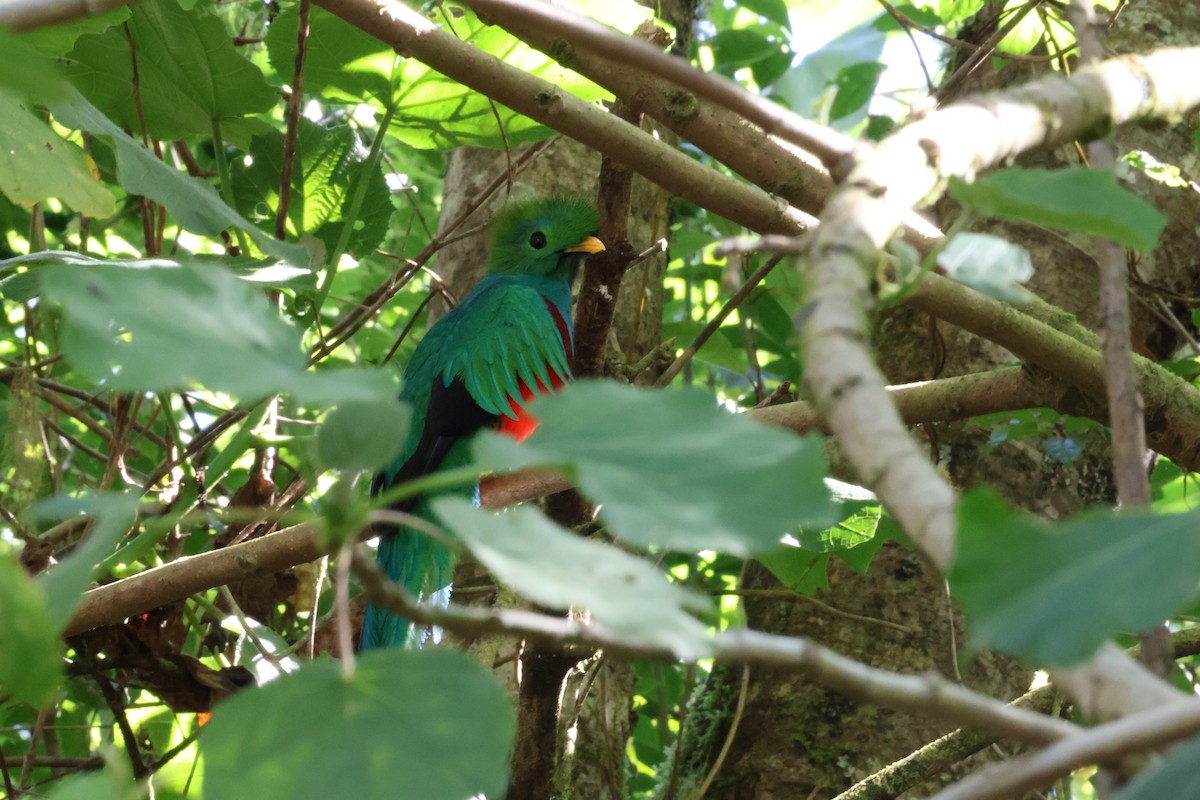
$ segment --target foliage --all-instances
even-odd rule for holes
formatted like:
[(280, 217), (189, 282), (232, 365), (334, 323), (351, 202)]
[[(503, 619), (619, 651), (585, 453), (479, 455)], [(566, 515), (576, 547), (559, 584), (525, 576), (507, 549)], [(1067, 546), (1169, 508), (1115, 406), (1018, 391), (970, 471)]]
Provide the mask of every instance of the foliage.
[[(62, 638), (85, 589), (301, 523), (335, 534), (322, 543), (344, 545), (368, 512), (362, 475), (391, 459), (409, 426), (409, 411), (393, 401), (434, 283), (421, 273), (435, 248), (446, 149), (466, 144), (510, 148), (550, 136), (547, 128), (451, 80), (315, 6), (310, 13), (300, 118), (288, 129), (300, 5), (147, 0), (104, 15), (19, 35), (0, 31), (9, 58), (0, 63), (0, 421), (0, 745), (10, 779), (56, 798), (101, 798), (174, 797), (461, 797), (504, 792), (515, 708), (485, 669), (442, 649), (306, 659), (310, 636), (340, 628), (333, 585), (313, 566), (204, 591), (160, 609), (140, 609), (121, 625)], [(542, 427), (523, 445), (490, 434), (477, 438), (470, 472), (431, 478), (461, 485), (484, 472), (548, 465), (565, 471), (600, 510), (605, 535), (582, 539), (529, 506), (494, 515), (445, 498), (436, 507), (454, 542), (517, 594), (553, 610), (582, 609), (604, 634), (696, 662), (714, 652), (713, 632), (742, 623), (734, 596), (747, 558), (757, 558), (792, 593), (823, 590), (832, 557), (865, 574), (880, 546), (905, 537), (872, 493), (830, 479), (822, 441), (759, 426), (740, 414), (803, 378), (793, 320), (804, 313), (804, 276), (784, 263), (751, 291), (665, 392), (583, 381), (535, 405)], [(950, 577), (978, 644), (1011, 649), (1038, 666), (1079, 662), (1102, 642), (1180, 611), (1196, 593), (1189, 476), (1163, 460), (1155, 474), (1155, 517), (1096, 514), (1049, 527), (1014, 515), (989, 496), (969, 495), (961, 510), (959, 558)], [(898, 88), (892, 46), (916, 25), (956, 32), (985, 6), (984, 0), (924, 0), (884, 16), (874, 1), (747, 0), (712, 5), (684, 55), (772, 100), (857, 136), (877, 137), (901, 122), (925, 89)], [(1152, 248), (1166, 220), (1103, 172), (1012, 169), (951, 188), (972, 213), (1104, 237), (1142, 252)], [(765, 256), (720, 247), (746, 230), (682, 199), (674, 206), (662, 331), (681, 345), (694, 339)], [(628, 768), (630, 794), (647, 798), (665, 782), (689, 702), (710, 666), (638, 661)], [(612, 100), (602, 88), (459, 6), (435, 4), (433, 21), (473, 45), (586, 101)], [(1024, 299), (1029, 255), (1006, 240), (962, 231), (941, 252), (937, 263), (956, 279), (1014, 303)], [(976, 421), (993, 431), (990, 447), (1027, 435), (1063, 464), (1104, 434), (1097, 424), (1028, 409)], [(1000, 47), (1012, 53), (1069, 48), (1070, 31), (1054, 7), (1015, 26)], [(585, 3), (594, 14), (628, 33), (653, 15), (636, 3)], [(1144, 783), (1163, 796), (1185, 779), (1176, 752)], [(83, 776), (31, 756), (70, 758)], [(1127, 797), (1155, 796), (1137, 783)]]

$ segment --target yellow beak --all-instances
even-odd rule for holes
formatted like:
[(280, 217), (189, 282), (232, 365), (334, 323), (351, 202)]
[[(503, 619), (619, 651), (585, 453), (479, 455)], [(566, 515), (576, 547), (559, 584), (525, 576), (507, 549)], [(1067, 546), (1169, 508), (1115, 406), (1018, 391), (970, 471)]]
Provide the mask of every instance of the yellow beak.
[(589, 236), (579, 243), (570, 247), (565, 248), (563, 252), (568, 253), (582, 252), (592, 254), (600, 252), (606, 249), (604, 245), (599, 239), (594, 236)]

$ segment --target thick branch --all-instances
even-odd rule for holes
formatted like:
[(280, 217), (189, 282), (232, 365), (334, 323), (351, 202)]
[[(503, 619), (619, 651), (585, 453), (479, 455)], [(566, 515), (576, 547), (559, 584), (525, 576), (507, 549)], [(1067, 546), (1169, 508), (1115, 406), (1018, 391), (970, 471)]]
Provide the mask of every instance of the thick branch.
[(526, 72), (506, 64), (466, 42), (444, 32), (414, 10), (398, 3), (385, 3), (380, 0), (317, 0), (317, 4), (389, 45), (403, 55), (412, 56), (450, 78), (621, 162), (660, 186), (731, 220), (743, 217), (742, 204), (751, 203), (768, 232), (796, 233), (814, 222), (811, 217), (731, 177), (705, 167), (643, 131)]
[[(828, 203), (810, 250), (808, 312), (799, 318), (808, 385), (852, 465), (895, 515), (920, 549), (943, 570), (953, 561), (956, 495), (909, 435), (885, 390), (885, 383), (869, 349), (867, 317), (872, 298), (871, 283), (887, 242), (898, 230), (907, 212), (939, 193), (950, 175), (967, 177), (1025, 151), (1087, 136), (1095, 126), (1156, 116), (1171, 118), (1200, 103), (1200, 88), (1181, 77), (1189, 64), (1200, 61), (1200, 48), (1162, 51), (1139, 59), (1117, 59), (1080, 71), (1070, 79), (1048, 78), (1011, 91), (965, 101), (933, 113), (890, 136), (866, 154)], [(1112, 647), (1102, 649), (1092, 667), (1062, 672), (1060, 684), (1093, 715), (1107, 717), (1154, 705), (1175, 696), (1167, 685), (1158, 681)], [(1107, 683), (1097, 696), (1097, 682)]]
[(7, 0), (0, 4), (0, 28), (6, 27), (18, 32), (24, 32), (47, 26), (69, 22), (91, 16), (97, 16), (117, 8), (131, 4), (135, 0)]
[[(1080, 731), (1069, 723), (1028, 711), (979, 694), (935, 674), (903, 675), (867, 666), (803, 638), (776, 635), (739, 628), (717, 634), (712, 645), (712, 656), (716, 661), (794, 669), (858, 699), (971, 727), (981, 727), (1020, 742), (1043, 744), (1076, 737)], [(629, 642), (598, 627), (573, 620), (516, 609), (484, 609), (460, 606), (442, 607), (420, 604), (402, 589), (388, 583), (377, 566), (361, 556), (355, 560), (355, 569), (373, 603), (421, 624), (436, 625), (465, 637), (504, 634), (530, 641), (602, 649), (610, 656), (642, 660), (677, 661), (670, 648)]]

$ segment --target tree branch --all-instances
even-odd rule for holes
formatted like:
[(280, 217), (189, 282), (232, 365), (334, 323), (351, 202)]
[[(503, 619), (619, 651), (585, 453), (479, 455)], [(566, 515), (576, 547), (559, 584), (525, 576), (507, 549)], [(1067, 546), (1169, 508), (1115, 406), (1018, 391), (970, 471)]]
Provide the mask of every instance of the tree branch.
[(91, 16), (97, 16), (134, 2), (136, 0), (7, 0), (0, 4), (0, 28), (7, 27), (16, 32), (26, 32), (39, 28), (69, 22)]
[[(885, 247), (911, 209), (939, 194), (949, 176), (968, 177), (1025, 151), (1087, 136), (1097, 125), (1155, 117), (1172, 118), (1200, 103), (1200, 87), (1181, 78), (1188, 65), (1200, 60), (1200, 48), (1159, 51), (1146, 57), (1113, 60), (1077, 72), (1073, 77), (1043, 79), (1012, 91), (983, 96), (936, 111), (891, 135), (865, 154), (827, 205), (806, 262), (808, 312), (797, 321), (806, 367), (805, 379), (849, 460), (930, 560), (944, 571), (953, 560), (956, 494), (909, 435), (885, 390), (885, 383), (869, 349), (868, 310), (873, 298), (871, 283)], [(1056, 673), (1056, 681), (1083, 706), (1086, 714), (1106, 718), (1179, 698), (1178, 694), (1111, 646), (1103, 648), (1089, 667)]]
[[(935, 674), (903, 675), (867, 666), (803, 638), (781, 636), (745, 629), (722, 631), (714, 637), (711, 654), (715, 661), (793, 669), (864, 702), (876, 703), (909, 712), (993, 731), (1007, 738), (1036, 745), (1079, 737), (1079, 730), (1070, 723), (1030, 712), (976, 693)], [(547, 642), (604, 650), (608, 656), (642, 660), (677, 661), (671, 649), (662, 646), (630, 643), (599, 627), (573, 620), (517, 609), (486, 609), (458, 606), (444, 608), (419, 603), (403, 589), (388, 582), (380, 569), (369, 559), (358, 554), (353, 566), (372, 602), (417, 623), (435, 625), (465, 637), (502, 634), (537, 642)]]
[[(64, 633), (69, 636), (104, 625), (119, 624), (128, 618), (214, 587), (280, 571), (324, 556), (314, 530), (308, 526), (295, 526), (240, 544), (176, 560), (86, 592)], [(963, 419), (981, 414), (1044, 406), (1059, 407), (1067, 396), (1065, 387), (1044, 376), (1035, 376), (1017, 366), (983, 373), (891, 387), (897, 405), (910, 423)], [(534, 468), (506, 475), (485, 477), (481, 482), (481, 500), (483, 507), (497, 509), (571, 488), (571, 482), (553, 470)], [(803, 434), (820, 428), (819, 417), (809, 404), (797, 402), (745, 411), (750, 419)]]

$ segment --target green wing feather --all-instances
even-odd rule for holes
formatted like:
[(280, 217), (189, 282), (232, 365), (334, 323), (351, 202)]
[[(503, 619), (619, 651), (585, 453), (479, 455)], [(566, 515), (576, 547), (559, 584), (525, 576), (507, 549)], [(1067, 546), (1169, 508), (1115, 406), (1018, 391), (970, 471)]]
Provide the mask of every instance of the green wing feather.
[(534, 389), (539, 381), (549, 387), (552, 371), (562, 382), (570, 379), (570, 368), (560, 331), (539, 287), (496, 275), (492, 280), (497, 284), (486, 288), (460, 307), (464, 313), (452, 330), (451, 340), (443, 343), (441, 377), (447, 386), (456, 377), (461, 378), (475, 401), (488, 413), (514, 417), (511, 406), (513, 400), (523, 405), (519, 387), (521, 382)]

